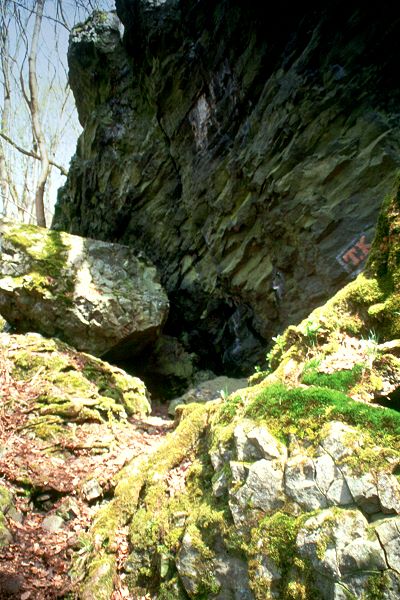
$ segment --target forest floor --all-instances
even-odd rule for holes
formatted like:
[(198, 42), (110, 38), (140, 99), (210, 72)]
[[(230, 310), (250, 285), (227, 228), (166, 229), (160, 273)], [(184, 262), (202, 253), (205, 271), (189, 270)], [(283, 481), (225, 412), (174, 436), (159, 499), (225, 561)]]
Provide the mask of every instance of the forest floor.
[[(75, 437), (58, 438), (50, 443), (31, 434), (28, 419), (41, 383), (33, 381), (29, 383), (14, 381), (6, 364), (0, 360), (0, 485), (9, 489), (13, 498), (13, 507), (6, 512), (5, 524), (12, 536), (11, 542), (0, 549), (0, 599), (39, 600), (53, 600), (65, 597), (73, 598), (70, 574), (73, 555), (79, 559), (79, 553), (85, 551), (83, 534), (87, 531), (97, 510), (112, 497), (114, 477), (128, 461), (139, 455), (150, 455), (173, 427), (173, 422), (168, 418), (165, 406), (154, 407), (152, 415), (142, 420), (130, 419), (129, 424), (113, 424), (110, 444), (110, 424), (90, 423), (77, 428)], [(129, 552), (126, 528), (119, 532), (117, 558), (121, 571), (112, 600), (131, 599), (123, 580), (122, 566)]]

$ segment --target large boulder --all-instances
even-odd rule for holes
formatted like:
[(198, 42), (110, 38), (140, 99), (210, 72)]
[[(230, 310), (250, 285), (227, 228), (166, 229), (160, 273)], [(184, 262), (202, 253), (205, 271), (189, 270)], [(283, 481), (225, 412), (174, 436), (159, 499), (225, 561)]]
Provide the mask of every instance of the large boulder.
[(168, 313), (168, 299), (157, 278), (156, 269), (142, 257), (138, 258), (132, 249), (124, 246), (74, 236), (61, 232), (50, 231), (31, 225), (23, 225), (1, 220), (0, 225), (1, 260), (0, 267), (0, 312), (18, 332), (35, 331), (45, 335), (58, 337), (80, 350), (99, 356), (107, 354), (114, 357), (122, 356), (126, 358), (141, 351), (143, 347), (156, 340)]

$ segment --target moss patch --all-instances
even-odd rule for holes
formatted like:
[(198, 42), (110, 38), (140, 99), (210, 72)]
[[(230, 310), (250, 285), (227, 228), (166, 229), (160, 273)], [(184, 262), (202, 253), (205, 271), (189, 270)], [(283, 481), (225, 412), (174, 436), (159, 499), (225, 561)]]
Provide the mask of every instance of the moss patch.
[[(113, 500), (97, 514), (90, 533), (94, 547), (101, 547), (104, 553), (113, 553), (118, 529), (131, 520), (129, 536), (134, 552), (139, 554), (140, 559), (138, 568), (135, 556), (131, 556), (131, 574), (129, 578), (131, 591), (139, 594), (142, 584), (150, 587), (161, 580), (161, 560), (176, 552), (186, 524), (186, 517), (192, 509), (193, 497), (184, 499), (169, 495), (167, 490), (168, 486), (167, 473), (192, 455), (207, 427), (211, 406), (206, 404), (192, 404), (184, 409), (184, 417), (178, 427), (155, 452), (149, 460), (135, 459), (119, 473)], [(208, 517), (204, 513), (202, 517), (205, 523)]]
[(20, 224), (16, 226), (9, 226), (3, 235), (6, 242), (8, 241), (16, 248), (20, 247), (23, 251), (32, 260), (32, 268), (31, 272), (13, 279), (16, 285), (20, 284), (44, 296), (56, 297), (58, 301), (72, 307), (72, 296), (74, 288), (74, 281), (72, 276), (67, 277), (66, 266), (70, 247), (66, 242), (66, 237), (60, 232), (38, 228), (34, 226)]
[[(249, 568), (251, 587), (257, 600), (276, 597), (283, 598), (287, 600), (317, 600), (321, 597), (315, 589), (310, 567), (297, 555), (296, 546), (296, 540), (298, 532), (308, 516), (293, 517), (278, 511), (274, 516), (262, 518), (257, 528), (252, 530), (248, 552), (249, 556)], [(266, 575), (263, 565), (265, 559), (272, 572), (279, 573), (275, 581)]]
[(322, 424), (332, 420), (341, 420), (351, 425), (369, 429), (371, 434), (378, 442), (384, 436), (393, 442), (400, 434), (400, 413), (389, 409), (384, 410), (362, 403), (356, 402), (340, 391), (320, 387), (298, 388), (288, 388), (281, 384), (277, 384), (266, 387), (245, 409), (245, 416), (255, 419), (274, 419), (274, 428), (281, 430), (294, 431), (302, 438), (305, 431), (319, 430)]
[(346, 392), (356, 384), (361, 378), (364, 369), (364, 365), (356, 365), (351, 369), (334, 371), (333, 373), (324, 373), (318, 371), (318, 366), (311, 361), (305, 365), (301, 378), (301, 382), (307, 385), (322, 387), (326, 387), (335, 390)]

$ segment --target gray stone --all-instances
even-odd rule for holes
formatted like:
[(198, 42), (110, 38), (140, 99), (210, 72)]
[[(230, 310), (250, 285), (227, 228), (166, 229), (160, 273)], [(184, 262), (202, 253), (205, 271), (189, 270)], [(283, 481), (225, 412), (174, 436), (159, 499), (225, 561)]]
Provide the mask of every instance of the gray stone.
[(273, 599), (279, 600), (281, 597), (280, 585), (282, 578), (282, 573), (274, 561), (269, 556), (261, 555), (260, 556), (256, 555), (255, 560), (256, 569), (255, 576), (256, 582), (260, 579), (262, 580), (265, 591), (266, 597)]
[(354, 503), (354, 501), (347, 483), (343, 477), (334, 480), (328, 490), (327, 495), (328, 503), (332, 505), (341, 506), (346, 506), (350, 505)]
[(278, 459), (285, 460), (287, 456), (287, 448), (273, 436), (270, 433), (265, 427), (257, 426), (251, 421), (243, 420), (237, 426), (234, 431), (234, 441), (236, 449), (237, 459), (240, 461), (248, 461), (262, 459), (264, 458), (268, 460)]
[(20, 511), (19, 511), (13, 506), (11, 506), (7, 511), (7, 518), (22, 524), (24, 519), (24, 514)]
[(216, 587), (220, 589), (214, 593), (209, 592), (207, 597), (217, 600), (254, 600), (254, 596), (250, 589), (246, 562), (242, 559), (234, 556), (230, 556), (225, 547), (222, 539), (218, 537), (212, 547), (209, 560), (204, 558), (194, 544), (190, 533), (186, 531), (183, 538), (181, 546), (176, 558), (176, 564), (179, 576), (189, 596), (194, 598), (201, 589), (205, 576), (208, 580), (212, 576)]
[(342, 560), (346, 560), (343, 552), (352, 541), (362, 538), (366, 538), (368, 523), (359, 511), (342, 510), (337, 512), (333, 509), (322, 510), (317, 516), (312, 517), (306, 521), (298, 534), (296, 542), (300, 555), (309, 559), (313, 567), (319, 572), (329, 577), (340, 578), (341, 574), (340, 568)]
[(179, 576), (186, 590), (190, 597), (194, 596), (198, 591), (204, 566), (204, 564), (200, 553), (193, 544), (191, 535), (187, 532), (185, 532), (180, 548), (175, 561)]
[(209, 452), (211, 462), (214, 469), (214, 471), (218, 471), (232, 459), (233, 453), (231, 449), (225, 445), (218, 441), (218, 446), (216, 450), (213, 450)]
[(203, 381), (190, 389), (184, 394), (178, 398), (173, 399), (169, 404), (168, 410), (169, 414), (174, 415), (177, 406), (193, 402), (206, 402), (222, 398), (225, 399), (234, 392), (247, 386), (247, 380), (220, 376), (209, 380)]
[(261, 459), (250, 466), (248, 476), (244, 485), (238, 489), (234, 489), (230, 492), (229, 499), (229, 506), (236, 526), (240, 528), (244, 525), (249, 513), (262, 511), (266, 514), (270, 514), (283, 506), (285, 500), (283, 486), (283, 464), (280, 460), (269, 461), (265, 459)]
[(363, 570), (365, 571), (374, 570), (385, 570), (387, 566), (384, 553), (380, 545), (376, 540), (372, 541), (364, 538), (359, 538), (354, 540), (353, 540), (343, 549), (339, 558), (339, 566), (342, 576), (351, 573)]
[(228, 490), (229, 479), (225, 469), (217, 472), (213, 478), (212, 482), (212, 486), (213, 494), (216, 498), (223, 496)]
[(400, 565), (400, 517), (395, 517), (397, 518), (386, 519), (376, 525), (375, 530), (379, 540), (384, 549), (388, 566), (393, 569), (399, 571)]
[(12, 223), (3, 219), (0, 223), (0, 239), (2, 251), (2, 259), (0, 265), (0, 312), (19, 332), (36, 331), (45, 335), (59, 337), (77, 348), (95, 355), (108, 355), (115, 358), (138, 354), (146, 345), (155, 341), (166, 318), (168, 310), (168, 300), (157, 278), (156, 270), (149, 262), (137, 257), (132, 249), (125, 246), (87, 239), (37, 227)]
[(67, 521), (79, 516), (81, 511), (79, 506), (77, 502), (71, 497), (67, 497), (61, 504), (55, 513), (60, 516), (63, 520)]
[(81, 491), (85, 498), (89, 501), (97, 499), (103, 495), (103, 490), (99, 483), (96, 479), (90, 479), (82, 484)]
[(51, 533), (54, 533), (63, 529), (64, 525), (64, 521), (61, 516), (55, 515), (50, 515), (46, 517), (45, 517), (42, 522), (42, 528)]
[(321, 508), (325, 508), (328, 504), (326, 496), (319, 487), (316, 480), (316, 471), (314, 461), (309, 457), (300, 455), (296, 455), (288, 459), (285, 470), (285, 492), (291, 499), (299, 504), (304, 510), (309, 511)]
[(220, 585), (220, 590), (215, 597), (215, 600), (254, 600), (254, 596), (250, 588), (249, 583), (248, 570), (246, 561), (234, 556), (230, 556), (226, 549), (222, 548), (216, 548), (216, 556), (213, 562), (213, 566), (216, 579)]
[(354, 501), (361, 509), (361, 510), (367, 514), (372, 514), (381, 512), (381, 507), (375, 479), (370, 473), (365, 473), (361, 475), (346, 475), (345, 478), (349, 489)]
[(248, 475), (250, 466), (248, 464), (238, 461), (230, 461), (229, 464), (232, 476), (232, 484), (244, 483)]
[(315, 479), (317, 487), (326, 497), (329, 504), (341, 506), (345, 506), (353, 503), (353, 499), (347, 484), (340, 469), (338, 469), (330, 455), (326, 453), (324, 453), (314, 459), (315, 473)]
[(354, 451), (363, 446), (363, 440), (360, 432), (344, 423), (337, 421), (333, 421), (324, 426), (321, 436), (322, 438), (321, 445), (324, 451), (329, 454), (335, 463), (340, 463), (346, 458), (352, 455)]
[(367, 588), (371, 573), (386, 572), (388, 566), (385, 557), (385, 553), (379, 540), (371, 531), (367, 519), (357, 510), (349, 510), (327, 509), (306, 521), (298, 533), (296, 544), (300, 555), (310, 562), (316, 575), (316, 584), (320, 592), (322, 599), (346, 599), (345, 588), (360, 597)]
[(377, 478), (377, 490), (381, 507), (383, 513), (393, 513), (400, 514), (400, 482), (394, 475), (387, 473), (378, 473)]

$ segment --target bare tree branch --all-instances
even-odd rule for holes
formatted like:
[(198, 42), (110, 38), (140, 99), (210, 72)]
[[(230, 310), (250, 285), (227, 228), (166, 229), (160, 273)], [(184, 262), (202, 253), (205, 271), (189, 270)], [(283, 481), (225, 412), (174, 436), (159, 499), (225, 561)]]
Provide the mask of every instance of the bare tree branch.
[[(29, 157), (33, 158), (37, 160), (41, 160), (41, 157), (37, 154), (35, 152), (24, 149), (15, 142), (7, 135), (0, 131), (0, 137), (1, 137), (10, 144), (17, 150), (23, 154)], [(58, 169), (62, 175), (67, 176), (68, 172), (63, 166), (55, 162), (51, 159), (49, 159), (49, 164), (54, 167)]]
[[(34, 9), (30, 9), (17, 1), (18, 0), (10, 0), (14, 5), (29, 11), (30, 13), (35, 15), (37, 17), (39, 14), (42, 19), (43, 15), (43, 11), (41, 14), (39, 7), (36, 11)], [(70, 29), (64, 22), (54, 18), (48, 15), (45, 15), (44, 18), (54, 22), (63, 27), (68, 31), (70, 31)]]

